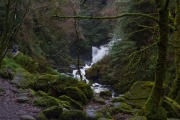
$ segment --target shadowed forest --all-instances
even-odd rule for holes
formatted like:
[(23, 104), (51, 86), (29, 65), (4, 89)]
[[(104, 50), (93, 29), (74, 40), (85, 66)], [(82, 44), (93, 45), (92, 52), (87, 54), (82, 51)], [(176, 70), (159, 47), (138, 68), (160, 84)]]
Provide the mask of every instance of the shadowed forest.
[[(180, 0), (25, 0), (0, 0), (0, 107), (0, 120), (180, 120)], [(94, 63), (94, 55), (96, 55), (96, 59)]]

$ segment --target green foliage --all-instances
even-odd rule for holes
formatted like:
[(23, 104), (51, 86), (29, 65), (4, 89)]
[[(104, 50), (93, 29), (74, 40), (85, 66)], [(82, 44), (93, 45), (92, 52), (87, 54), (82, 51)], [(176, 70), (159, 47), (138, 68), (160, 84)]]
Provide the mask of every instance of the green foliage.
[(35, 59), (33, 59), (28, 56), (23, 54), (24, 53), (20, 53), (14, 57), (14, 59), (16, 62), (16, 63), (20, 65), (29, 72), (31, 73), (35, 73), (38, 67), (38, 64)]

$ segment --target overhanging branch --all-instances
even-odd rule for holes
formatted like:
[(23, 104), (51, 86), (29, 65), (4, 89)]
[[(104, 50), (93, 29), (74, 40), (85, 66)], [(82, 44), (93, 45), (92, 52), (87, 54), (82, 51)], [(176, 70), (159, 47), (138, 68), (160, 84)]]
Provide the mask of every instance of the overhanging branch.
[(52, 17), (65, 18), (69, 18), (84, 19), (115, 19), (124, 17), (129, 16), (140, 16), (148, 18), (154, 21), (159, 24), (158, 18), (157, 20), (155, 17), (145, 14), (139, 13), (124, 13), (124, 14), (113, 16), (61, 16), (55, 15)]

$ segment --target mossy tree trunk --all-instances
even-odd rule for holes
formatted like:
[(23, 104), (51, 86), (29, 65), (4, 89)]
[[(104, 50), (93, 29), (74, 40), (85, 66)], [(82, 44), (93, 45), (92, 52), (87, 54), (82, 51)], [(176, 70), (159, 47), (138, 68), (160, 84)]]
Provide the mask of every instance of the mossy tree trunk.
[(167, 116), (165, 111), (161, 106), (164, 94), (163, 85), (163, 81), (165, 80), (166, 72), (166, 62), (167, 46), (169, 29), (168, 24), (168, 8), (169, 0), (156, 0), (156, 4), (158, 9), (159, 19), (159, 31), (160, 35), (159, 36), (159, 40), (157, 44), (158, 50), (158, 52), (155, 75), (155, 83), (153, 87), (150, 95), (144, 107), (143, 107), (141, 112), (138, 113), (141, 115), (142, 115), (146, 116), (148, 120), (165, 120)]
[(170, 92), (168, 96), (172, 99), (175, 100), (178, 98), (178, 93), (180, 90), (180, 27), (179, 29), (180, 23), (180, 0), (176, 0), (176, 4), (175, 15), (176, 15), (175, 17), (174, 24), (175, 28), (174, 33), (174, 38), (175, 54), (175, 58), (176, 72), (176, 76), (174, 81)]

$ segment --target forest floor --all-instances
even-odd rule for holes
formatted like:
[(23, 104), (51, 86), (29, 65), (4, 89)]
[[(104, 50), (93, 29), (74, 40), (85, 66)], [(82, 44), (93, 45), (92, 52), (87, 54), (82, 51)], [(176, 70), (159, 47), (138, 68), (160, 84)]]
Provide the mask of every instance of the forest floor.
[[(0, 120), (20, 120), (22, 117), (27, 116), (25, 117), (30, 117), (29, 119), (35, 120), (35, 119), (37, 116), (42, 110), (39, 108), (35, 107), (32, 105), (34, 98), (34, 97), (30, 95), (30, 91), (28, 89), (24, 90), (21, 89), (11, 83), (10, 80), (0, 77)], [(106, 106), (107, 108), (111, 102), (112, 101), (106, 100), (106, 104), (104, 105), (99, 105), (93, 102), (91, 102), (84, 108), (85, 110), (87, 106), (91, 107), (97, 110), (98, 109)], [(132, 115), (120, 113), (114, 116), (113, 117), (114, 120), (130, 120), (128, 119), (132, 117)], [(29, 96), (26, 98), (24, 98), (24, 96)], [(28, 101), (27, 99), (28, 97)]]
[[(27, 90), (22, 90), (16, 87), (12, 84), (11, 85), (10, 80), (6, 79), (0, 77), (0, 88), (3, 90), (0, 93), (0, 120), (20, 120), (22, 117), (27, 116), (31, 118), (38, 116), (36, 115), (42, 110), (39, 108), (35, 108), (37, 107), (32, 106), (32, 103), (34, 98), (31, 96), (32, 97), (28, 97), (28, 101), (25, 97), (24, 101), (22, 96), (26, 95), (29, 95), (29, 91)], [(22, 97), (22, 100), (21, 98)]]

